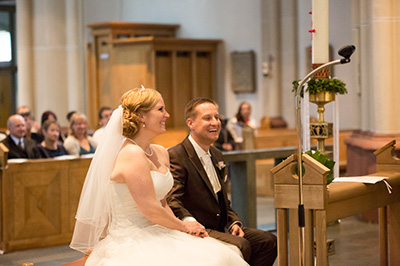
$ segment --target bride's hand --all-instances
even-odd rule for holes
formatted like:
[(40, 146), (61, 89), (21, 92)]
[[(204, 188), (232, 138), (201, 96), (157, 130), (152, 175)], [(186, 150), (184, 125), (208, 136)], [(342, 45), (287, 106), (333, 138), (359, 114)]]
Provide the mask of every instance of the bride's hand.
[(184, 222), (186, 229), (186, 233), (196, 236), (201, 237), (208, 237), (208, 234), (206, 230), (205, 231), (205, 227), (196, 221), (188, 221)]

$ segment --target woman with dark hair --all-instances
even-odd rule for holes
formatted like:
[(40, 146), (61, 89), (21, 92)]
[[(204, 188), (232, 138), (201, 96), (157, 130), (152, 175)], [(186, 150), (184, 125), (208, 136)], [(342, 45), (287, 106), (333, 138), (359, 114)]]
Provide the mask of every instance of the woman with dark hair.
[(60, 128), (56, 121), (46, 120), (42, 125), (42, 135), (44, 136), (44, 140), (39, 144), (38, 145), (39, 150), (43, 158), (52, 158), (64, 155), (68, 155), (68, 153), (61, 143), (60, 145), (59, 141), (58, 141), (60, 133)]
[(169, 158), (167, 150), (162, 146), (150, 143), (153, 138), (165, 132), (165, 122), (169, 118), (162, 97), (156, 90), (143, 88), (128, 91), (121, 97), (121, 106), (114, 110), (105, 130), (104, 135), (92, 160), (81, 194), (71, 247), (83, 252), (92, 250), (86, 262), (85, 266), (96, 265), (166, 265), (170, 266), (185, 265), (205, 265), (209, 266), (232, 265), (248, 265), (240, 256), (240, 251), (234, 246), (228, 246), (209, 236), (204, 227), (196, 221), (182, 221), (175, 216), (166, 202), (166, 196), (173, 186), (173, 178), (169, 168)]
[(250, 104), (246, 102), (242, 102), (239, 106), (236, 116), (230, 119), (227, 124), (226, 127), (233, 137), (236, 144), (240, 147), (243, 142), (242, 129), (246, 127), (251, 127), (249, 128), (255, 129), (256, 127), (256, 121), (251, 116), (251, 108)]
[(41, 118), (41, 125), (43, 125), (47, 120), (56, 121), (57, 121), (57, 117), (55, 113), (49, 110), (48, 110), (44, 112), (43, 111)]

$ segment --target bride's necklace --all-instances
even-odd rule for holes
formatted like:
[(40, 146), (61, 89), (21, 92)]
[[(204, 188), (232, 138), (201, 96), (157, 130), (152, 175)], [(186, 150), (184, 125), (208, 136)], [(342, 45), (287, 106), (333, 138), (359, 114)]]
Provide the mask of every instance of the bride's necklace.
[[(142, 149), (147, 156), (150, 157), (153, 155), (153, 150), (149, 145), (150, 153), (148, 153), (143, 149)], [(128, 139), (136, 145), (140, 147), (135, 141), (129, 138)]]

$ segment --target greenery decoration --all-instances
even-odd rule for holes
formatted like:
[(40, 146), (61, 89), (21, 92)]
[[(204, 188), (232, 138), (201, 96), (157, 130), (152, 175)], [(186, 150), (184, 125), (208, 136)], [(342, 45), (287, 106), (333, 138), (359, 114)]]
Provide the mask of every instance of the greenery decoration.
[[(311, 94), (315, 94), (319, 92), (333, 92), (336, 94), (347, 94), (348, 92), (346, 88), (346, 84), (342, 81), (338, 79), (334, 78), (326, 79), (325, 78), (319, 79), (311, 78), (307, 83), (307, 87), (306, 91), (308, 91), (310, 95)], [(296, 80), (292, 82), (293, 87), (292, 92), (296, 92), (298, 87), (301, 80)], [(302, 98), (304, 94), (304, 85), (301, 89), (300, 94)]]
[(325, 155), (321, 154), (319, 150), (313, 151), (314, 150), (310, 150), (306, 152), (305, 153), (322, 164), (326, 167), (330, 169), (330, 171), (327, 175), (327, 185), (331, 183), (333, 180), (334, 179), (333, 174), (333, 168), (336, 162), (330, 159)]
[[(336, 162), (330, 159), (325, 155), (321, 154), (319, 150), (313, 151), (315, 150), (309, 150), (304, 153), (310, 156), (317, 161), (322, 164), (330, 170), (327, 175), (327, 185), (329, 185), (333, 180), (334, 179), (333, 174), (333, 168)], [(297, 175), (298, 173), (298, 168), (296, 164), (295, 169)], [(303, 165), (302, 170), (303, 176), (305, 172), (305, 169)]]

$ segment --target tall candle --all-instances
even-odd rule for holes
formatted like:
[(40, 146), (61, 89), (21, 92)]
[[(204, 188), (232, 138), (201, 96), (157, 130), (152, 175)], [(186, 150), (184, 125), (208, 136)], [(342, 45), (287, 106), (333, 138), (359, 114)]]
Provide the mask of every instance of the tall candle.
[(312, 40), (312, 64), (318, 64), (325, 63), (329, 61), (329, 0), (312, 0), (312, 13), (313, 29), (315, 29)]

